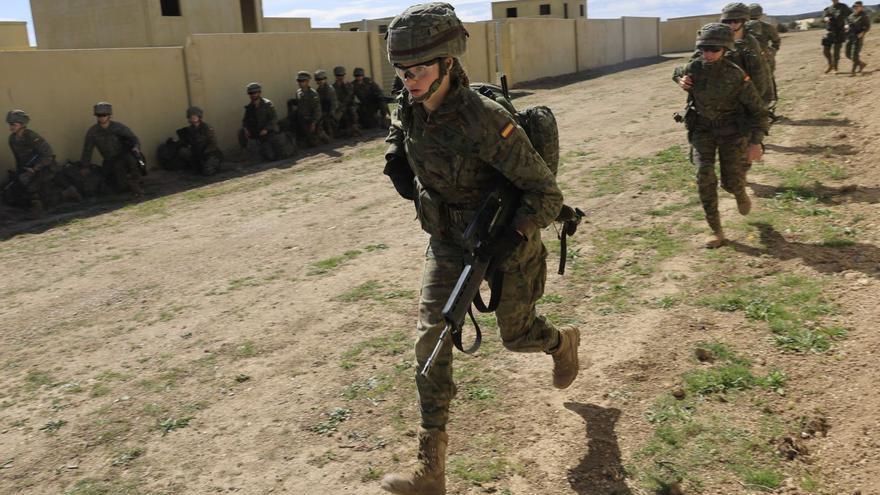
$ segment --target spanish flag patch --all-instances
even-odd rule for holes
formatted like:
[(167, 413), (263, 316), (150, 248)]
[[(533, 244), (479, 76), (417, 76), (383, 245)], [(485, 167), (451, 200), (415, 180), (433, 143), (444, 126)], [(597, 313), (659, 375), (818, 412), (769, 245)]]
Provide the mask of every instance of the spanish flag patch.
[(512, 122), (508, 122), (500, 131), (500, 135), (503, 139), (507, 139), (514, 131), (515, 130), (515, 126)]

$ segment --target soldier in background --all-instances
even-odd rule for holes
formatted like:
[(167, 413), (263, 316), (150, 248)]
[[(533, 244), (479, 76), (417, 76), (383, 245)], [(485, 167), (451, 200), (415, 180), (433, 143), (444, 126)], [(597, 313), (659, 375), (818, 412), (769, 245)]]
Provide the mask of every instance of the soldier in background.
[(716, 152), (720, 163), (722, 189), (735, 195), (739, 212), (745, 216), (751, 211), (751, 203), (745, 188), (747, 164), (761, 159), (763, 139), (768, 129), (768, 115), (767, 110), (750, 77), (724, 53), (734, 48), (734, 34), (728, 25), (717, 23), (711, 23), (702, 27), (698, 34), (696, 45), (701, 55), (684, 66), (675, 69), (673, 79), (689, 96), (685, 121), (692, 150), (692, 160), (697, 166), (697, 185), (706, 219), (714, 235), (706, 241), (706, 248), (716, 248), (728, 242), (722, 228), (718, 205), (718, 181), (715, 169)]
[(781, 45), (781, 40), (775, 26), (761, 19), (763, 15), (763, 11), (762, 6), (756, 3), (751, 3), (749, 7), (751, 19), (746, 23), (745, 28), (746, 33), (751, 34), (758, 42), (768, 67), (770, 74), (770, 82), (772, 86), (773, 95), (772, 99), (773, 103), (770, 107), (770, 115), (771, 121), (775, 121), (777, 117), (774, 112), (776, 104), (778, 100), (778, 88), (775, 76), (776, 61), (775, 56)]
[(853, 11), (847, 19), (847, 32), (846, 55), (853, 63), (851, 74), (855, 75), (857, 69), (860, 73), (867, 64), (860, 59), (860, 55), (863, 44), (864, 37), (870, 28), (871, 22), (868, 16), (864, 11), (863, 2), (860, 0), (853, 3)]
[(309, 83), (311, 76), (307, 71), (299, 71), (297, 75), (297, 83), (299, 87), (296, 93), (296, 133), (300, 146), (311, 147), (317, 146), (322, 139), (323, 131), (317, 126), (322, 116), (322, 112), (320, 98), (317, 92), (311, 88)]
[(846, 23), (848, 16), (853, 12), (847, 5), (836, 0), (832, 0), (832, 4), (823, 10), (823, 16), (826, 23), (826, 33), (822, 40), (823, 49), (823, 53), (828, 63), (825, 73), (838, 70), (838, 66), (841, 48), (846, 38)]
[(364, 68), (355, 68), (353, 72), (355, 79), (353, 83), (354, 92), (360, 102), (358, 109), (359, 121), (361, 128), (369, 129), (378, 127), (387, 128), (387, 123), (389, 116), (389, 110), (387, 104), (384, 100), (382, 91), (376, 82), (365, 76)]
[(259, 144), (260, 154), (266, 161), (274, 161), (284, 158), (284, 150), (279, 131), (277, 114), (273, 104), (270, 100), (262, 97), (262, 89), (259, 83), (253, 82), (246, 85), (246, 90), (251, 102), (244, 107), (245, 111), (238, 137), (241, 148), (246, 150), (250, 141), (255, 140)]
[(219, 171), (223, 156), (217, 143), (215, 129), (203, 120), (204, 112), (200, 107), (192, 106), (187, 109), (186, 114), (189, 125), (176, 131), (180, 144), (178, 155), (185, 167), (207, 176), (213, 175)]
[(3, 201), (11, 206), (30, 207), (34, 215), (38, 216), (43, 212), (47, 196), (58, 168), (55, 161), (55, 156), (50, 145), (36, 132), (28, 128), (30, 117), (25, 111), (16, 109), (8, 112), (6, 116), (6, 121), (9, 126), (10, 134), (8, 142), (11, 151), (15, 159), (16, 169), (9, 172), (9, 181), (3, 189)]
[(143, 196), (143, 191), (140, 180), (141, 174), (136, 156), (140, 154), (140, 143), (138, 137), (124, 124), (112, 120), (112, 105), (107, 102), (100, 102), (94, 105), (94, 115), (97, 121), (87, 132), (80, 161), (81, 167), (88, 167), (91, 162), (93, 151), (96, 147), (103, 158), (102, 169), (105, 178), (116, 193), (128, 190), (136, 196)]
[(336, 114), (338, 137), (347, 137), (360, 136), (357, 108), (359, 101), (355, 95), (352, 83), (345, 81), (346, 72), (344, 67), (338, 66), (333, 69), (335, 80), (333, 87), (338, 99), (337, 114)]
[(329, 143), (332, 138), (336, 135), (336, 129), (337, 123), (336, 116), (338, 109), (338, 102), (336, 93), (332, 85), (328, 84), (327, 79), (327, 74), (325, 70), (317, 70), (314, 75), (317, 86), (316, 91), (319, 97), (322, 114), (321, 118), (318, 122), (318, 127), (322, 133), (321, 138), (325, 143)]
[(762, 52), (759, 42), (750, 34), (746, 33), (745, 26), (751, 15), (749, 7), (743, 3), (736, 2), (725, 5), (722, 11), (721, 23), (728, 25), (734, 33), (734, 48), (725, 51), (725, 57), (727, 57), (744, 71), (751, 79), (766, 105), (769, 105), (774, 99), (774, 92), (772, 79), (769, 66)]

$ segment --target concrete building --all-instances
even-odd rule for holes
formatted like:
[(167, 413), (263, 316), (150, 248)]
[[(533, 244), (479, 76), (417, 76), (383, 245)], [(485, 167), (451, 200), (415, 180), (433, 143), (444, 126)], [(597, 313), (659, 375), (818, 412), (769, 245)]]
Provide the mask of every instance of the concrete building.
[(364, 19), (357, 21), (346, 22), (340, 24), (340, 29), (343, 31), (370, 31), (382, 34), (386, 32), (389, 24), (390, 24), (394, 17), (385, 17), (387, 18), (371, 19)]
[(26, 22), (22, 21), (0, 21), (0, 50), (25, 50), (30, 49)]
[(262, 27), (261, 32), (308, 32), (313, 30), (311, 26), (311, 18), (293, 18), (271, 17), (264, 17), (262, 21)]
[(103, 48), (177, 46), (182, 46), (189, 34), (222, 33), (256, 33), (262, 31), (262, 0), (30, 0), (38, 49)]
[(587, 0), (512, 0), (492, 2), (492, 19), (497, 20), (528, 17), (570, 19), (587, 18), (588, 14), (587, 7)]

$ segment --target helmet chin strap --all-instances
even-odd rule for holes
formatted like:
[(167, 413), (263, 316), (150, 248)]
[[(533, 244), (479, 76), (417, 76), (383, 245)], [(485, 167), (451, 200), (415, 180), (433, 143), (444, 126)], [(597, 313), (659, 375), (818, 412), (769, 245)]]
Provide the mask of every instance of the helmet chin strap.
[(444, 78), (449, 72), (445, 62), (445, 58), (441, 58), (440, 62), (438, 63), (439, 67), (439, 76), (431, 85), (424, 95), (417, 97), (411, 97), (414, 102), (423, 103), (432, 97), (440, 87)]

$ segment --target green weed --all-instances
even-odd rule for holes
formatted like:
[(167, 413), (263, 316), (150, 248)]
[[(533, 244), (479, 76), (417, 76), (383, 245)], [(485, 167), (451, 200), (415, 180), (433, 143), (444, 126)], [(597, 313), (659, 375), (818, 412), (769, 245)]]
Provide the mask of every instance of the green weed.
[(345, 264), (346, 262), (358, 257), (363, 252), (359, 250), (350, 250), (343, 253), (342, 255), (329, 258), (312, 263), (312, 269), (306, 274), (311, 275), (318, 275), (325, 274)]
[(162, 431), (162, 435), (164, 436), (171, 432), (175, 430), (184, 428), (188, 426), (193, 417), (182, 417), (177, 419), (173, 418), (168, 418), (158, 423), (157, 427)]
[(320, 434), (328, 434), (337, 431), (337, 427), (343, 422), (347, 421), (351, 416), (351, 410), (349, 409), (336, 407), (328, 413), (328, 419), (309, 428), (313, 432)]

